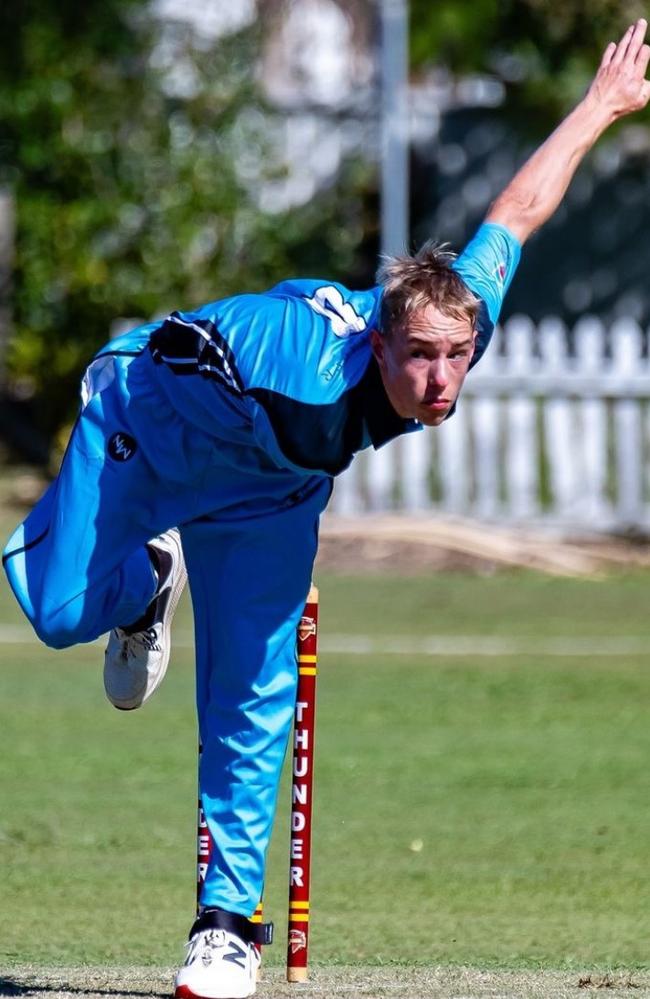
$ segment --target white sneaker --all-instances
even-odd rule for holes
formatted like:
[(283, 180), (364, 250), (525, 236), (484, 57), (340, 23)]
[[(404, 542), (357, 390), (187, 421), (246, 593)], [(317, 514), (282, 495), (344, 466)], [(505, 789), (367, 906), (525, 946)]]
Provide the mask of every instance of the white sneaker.
[(255, 994), (257, 974), (261, 959), (259, 951), (255, 944), (270, 943), (272, 939), (272, 924), (253, 924), (245, 917), (217, 909), (207, 909), (198, 918), (192, 928), (187, 946), (188, 951), (185, 963), (177, 973), (175, 981), (175, 999), (247, 999)]
[(142, 617), (130, 626), (116, 627), (110, 633), (104, 661), (104, 688), (109, 701), (118, 709), (131, 710), (140, 707), (155, 691), (165, 676), (171, 652), (170, 632), (172, 618), (186, 582), (187, 574), (178, 530), (172, 529), (152, 540), (147, 546), (158, 573), (158, 585), (154, 596)]

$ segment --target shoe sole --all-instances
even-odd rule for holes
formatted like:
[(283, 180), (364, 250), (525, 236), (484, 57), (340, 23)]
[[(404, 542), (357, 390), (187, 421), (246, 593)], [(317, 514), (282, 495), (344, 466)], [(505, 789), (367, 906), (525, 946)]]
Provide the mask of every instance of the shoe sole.
[[(174, 995), (174, 999), (213, 999), (215, 998), (193, 992), (187, 985), (176, 986)], [(250, 992), (244, 997), (239, 997), (239, 999), (250, 999), (255, 994)], [(235, 999), (235, 997), (220, 997), (220, 999)]]
[(166, 653), (161, 660), (161, 665), (157, 675), (151, 686), (145, 685), (143, 695), (138, 700), (117, 702), (108, 697), (111, 704), (120, 711), (130, 711), (138, 709), (146, 702), (159, 687), (166, 674), (171, 655), (171, 624), (177, 606), (187, 581), (187, 573), (180, 539), (173, 534), (169, 541), (164, 543), (169, 547), (174, 544), (176, 555), (180, 563), (180, 569), (178, 577), (172, 586), (163, 626), (162, 646)]

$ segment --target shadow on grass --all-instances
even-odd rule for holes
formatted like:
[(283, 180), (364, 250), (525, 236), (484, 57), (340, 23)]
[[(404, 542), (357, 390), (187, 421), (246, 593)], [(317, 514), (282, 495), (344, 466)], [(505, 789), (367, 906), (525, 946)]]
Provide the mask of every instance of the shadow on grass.
[(36, 995), (51, 993), (63, 993), (81, 996), (88, 995), (104, 995), (114, 997), (146, 997), (146, 999), (169, 999), (170, 992), (137, 991), (106, 987), (102, 988), (73, 986), (61, 982), (56, 984), (23, 983), (10, 978), (0, 977), (0, 998)]

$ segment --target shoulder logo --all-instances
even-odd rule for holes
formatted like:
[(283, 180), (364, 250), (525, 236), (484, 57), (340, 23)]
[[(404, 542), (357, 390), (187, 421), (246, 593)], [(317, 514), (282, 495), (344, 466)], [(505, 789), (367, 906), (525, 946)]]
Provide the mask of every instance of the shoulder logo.
[(494, 276), (499, 279), (503, 283), (505, 280), (507, 270), (505, 262), (500, 262), (496, 267), (493, 272)]
[(125, 462), (131, 459), (137, 450), (137, 441), (130, 435), (120, 431), (112, 435), (108, 442), (107, 450), (110, 457), (119, 462)]
[(306, 302), (310, 305), (313, 310), (329, 319), (333, 332), (337, 337), (345, 338), (355, 333), (362, 332), (366, 329), (366, 321), (357, 313), (349, 302), (345, 302), (339, 289), (333, 286), (324, 286), (317, 289), (311, 298), (306, 298)]

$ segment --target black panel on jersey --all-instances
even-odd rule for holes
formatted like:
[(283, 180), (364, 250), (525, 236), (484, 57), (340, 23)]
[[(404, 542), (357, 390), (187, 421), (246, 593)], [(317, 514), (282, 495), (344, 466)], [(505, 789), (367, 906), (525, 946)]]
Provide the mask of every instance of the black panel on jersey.
[(363, 379), (332, 404), (314, 404), (298, 401), (275, 391), (259, 388), (247, 390), (245, 394), (255, 399), (265, 409), (281, 451), (294, 465), (311, 470), (321, 470), (335, 476), (347, 468), (355, 454), (363, 445), (365, 428), (374, 446), (378, 447), (409, 429), (413, 422), (399, 417), (388, 401), (376, 362), (372, 357)]
[(179, 313), (174, 312), (152, 333), (149, 343), (149, 348), (156, 363), (165, 363), (176, 374), (184, 375), (195, 374), (218, 381), (222, 386), (237, 394), (242, 394), (243, 382), (237, 368), (233, 352), (225, 339), (210, 320), (204, 319), (185, 320)]

